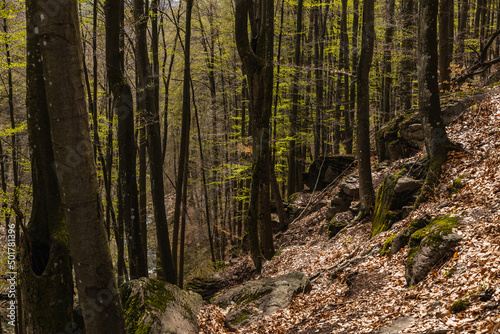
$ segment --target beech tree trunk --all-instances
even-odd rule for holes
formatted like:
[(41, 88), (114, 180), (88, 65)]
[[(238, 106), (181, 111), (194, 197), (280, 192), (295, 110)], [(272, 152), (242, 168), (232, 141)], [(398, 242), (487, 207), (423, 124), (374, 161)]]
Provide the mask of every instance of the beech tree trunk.
[(439, 17), (439, 81), (441, 84), (441, 90), (446, 91), (450, 90), (451, 70), (450, 65), (452, 60), (453, 46), (453, 7), (454, 5), (453, 0), (440, 0)]
[(46, 20), (45, 24), (39, 26), (40, 42), (44, 78), (46, 83), (45, 90), (50, 121), (51, 138), (61, 201), (69, 234), (69, 240), (80, 304), (82, 308), (86, 331), (90, 333), (126, 333), (125, 321), (114, 272), (104, 224), (102, 207), (93, 156), (86, 99), (83, 81), (82, 52), (76, 0), (59, 4), (58, 16), (40, 16), (39, 19)]
[(24, 330), (28, 333), (42, 334), (63, 332), (72, 321), (73, 299), (73, 279), (68, 238), (63, 208), (59, 192), (57, 177), (53, 167), (54, 157), (50, 132), (50, 122), (45, 92), (45, 83), (43, 75), (43, 63), (37, 60), (41, 58), (40, 47), (40, 36), (33, 31), (34, 27), (35, 13), (39, 11), (36, 1), (30, 0), (26, 2), (27, 32), (27, 50), (28, 54), (26, 67), (27, 83), (26, 103), (28, 115), (28, 129), (29, 141), (32, 153), (33, 206), (27, 229), (28, 234), (22, 240), (20, 250), (22, 274), (20, 278), (22, 292), (20, 297), (24, 306), (20, 319), (25, 325)]
[[(251, 132), (252, 136), (253, 158), (249, 208), (246, 220), (246, 226), (249, 236), (250, 252), (257, 272), (261, 271), (263, 258), (270, 258), (274, 253), (270, 211), (270, 182), (269, 178), (270, 150), (270, 120), (272, 105), (273, 72), (272, 71), (274, 27), (273, 21), (274, 5), (271, 0), (260, 0), (257, 5), (252, 8), (252, 3), (247, 0), (237, 0), (235, 10), (235, 32), (237, 48), (248, 78), (250, 92)], [(248, 30), (247, 23), (249, 16), (252, 29), (252, 47), (248, 38)]]
[(374, 0), (364, 0), (363, 11), (363, 19), (362, 42), (359, 62), (358, 66), (357, 115), (357, 148), (359, 175), (359, 187), (361, 207), (359, 218), (364, 217), (373, 206), (375, 197), (372, 180), (370, 157), (370, 105), (369, 76), (373, 55), (375, 35), (374, 26)]
[(437, 49), (437, 25), (438, 3), (433, 0), (425, 0), (420, 2), (419, 19), (418, 52), (419, 57), (418, 66), (419, 100), (419, 112), (422, 122), (425, 138), (425, 146), (429, 159), (430, 165), (423, 188), (417, 200), (417, 205), (425, 200), (428, 195), (432, 194), (435, 183), (439, 180), (442, 165), (445, 163), (450, 146), (442, 117), (439, 96), (439, 89), (437, 73), (438, 54)]
[(401, 91), (400, 95), (401, 103), (401, 107), (403, 112), (410, 110), (413, 104), (412, 100), (413, 92), (412, 85), (413, 87), (413, 80), (415, 69), (414, 44), (415, 38), (415, 20), (417, 3), (413, 0), (402, 0), (402, 8), (401, 17), (404, 37), (402, 42), (403, 58), (401, 61)]

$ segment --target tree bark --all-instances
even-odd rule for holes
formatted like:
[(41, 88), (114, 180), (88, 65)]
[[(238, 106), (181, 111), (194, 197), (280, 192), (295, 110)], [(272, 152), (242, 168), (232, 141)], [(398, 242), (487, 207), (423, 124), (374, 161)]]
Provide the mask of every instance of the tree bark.
[(39, 9), (35, 0), (26, 1), (27, 33), (27, 50), (28, 54), (26, 67), (27, 83), (26, 103), (28, 115), (28, 133), (32, 156), (33, 203), (31, 216), (27, 228), (28, 234), (24, 235), (20, 250), (21, 259), (20, 266), (22, 270), (21, 281), (21, 297), (24, 307), (19, 321), (24, 322), (25, 326), (24, 330), (28, 333), (54, 333), (65, 331), (68, 325), (72, 323), (73, 295), (73, 280), (67, 231), (62, 203), (60, 197), (57, 178), (54, 167), (54, 158), (50, 133), (50, 123), (45, 92), (45, 83), (43, 75), (43, 63), (39, 62), (40, 56), (40, 36), (33, 31), (34, 26), (35, 14)]
[(450, 65), (452, 60), (453, 44), (453, 30), (450, 31), (450, 20), (453, 21), (453, 0), (440, 0), (439, 15), (439, 81), (441, 85), (441, 91), (447, 91), (450, 89), (451, 73)]
[(403, 0), (402, 5), (402, 12), (401, 14), (402, 18), (403, 33), (404, 37), (402, 42), (403, 58), (401, 61), (401, 106), (403, 112), (410, 110), (413, 104), (412, 100), (413, 92), (412, 85), (413, 87), (413, 80), (415, 69), (414, 44), (415, 38), (415, 25), (416, 9), (417, 5), (414, 0)]
[(298, 0), (297, 7), (297, 15), (296, 22), (297, 20), (294, 44), (294, 64), (296, 67), (293, 74), (291, 92), (292, 102), (291, 111), (289, 115), (290, 125), (290, 133), (288, 164), (287, 187), (287, 195), (290, 196), (299, 190), (299, 186), (297, 180), (298, 169), (296, 140), (298, 123), (297, 122), (299, 111), (299, 100), (300, 96), (299, 89), (301, 58), (302, 21), (303, 19), (303, 0)]
[(429, 157), (430, 166), (422, 189), (416, 203), (417, 205), (424, 201), (426, 197), (433, 193), (433, 189), (435, 184), (439, 179), (441, 172), (441, 167), (445, 163), (450, 146), (442, 117), (440, 104), (437, 71), (438, 56), (437, 49), (437, 25), (438, 3), (433, 0), (425, 0), (420, 2), (419, 18), (418, 69), (419, 95), (419, 112), (422, 122), (425, 138), (425, 145), (427, 153)]
[(372, 62), (375, 36), (374, 23), (374, 0), (364, 0), (363, 11), (363, 21), (362, 42), (359, 62), (358, 66), (357, 115), (357, 148), (359, 175), (359, 187), (361, 207), (359, 218), (367, 214), (371, 209), (374, 203), (374, 191), (372, 181), (370, 157), (370, 107), (369, 74)]
[(131, 279), (148, 276), (146, 254), (141, 233), (136, 174), (136, 145), (134, 131), (134, 124), (133, 101), (131, 89), (125, 78), (122, 63), (123, 52), (121, 53), (120, 37), (123, 27), (123, 4), (118, 0), (106, 0), (106, 62), (109, 85), (113, 95), (113, 108), (118, 117), (118, 136), (119, 176), (121, 187), (121, 196), (118, 200), (122, 202), (121, 207), (123, 211), (122, 216), (124, 223), (127, 241)]
[(159, 116), (154, 99), (154, 83), (152, 79), (151, 68), (149, 62), (147, 40), (147, 26), (148, 16), (145, 10), (145, 4), (143, 0), (135, 0), (134, 5), (134, 16), (136, 28), (136, 69), (138, 80), (138, 89), (144, 102), (145, 109), (144, 114), (146, 120), (147, 142), (147, 148), (150, 166), (151, 184), (151, 188), (154, 211), (154, 215), (156, 223), (156, 230), (161, 270), (163, 270), (163, 277), (168, 283), (177, 284), (177, 277), (173, 261), (166, 216), (163, 179), (163, 162)]
[(38, 27), (41, 38), (40, 42), (44, 79), (47, 84), (45, 88), (50, 122), (51, 139), (61, 200), (69, 233), (69, 240), (80, 304), (82, 308), (86, 331), (90, 333), (126, 333), (123, 311), (114, 274), (111, 256), (109, 251), (103, 217), (102, 204), (100, 199), (95, 166), (93, 158), (88, 116), (83, 82), (82, 53), (76, 1), (60, 3), (58, 15), (49, 17), (40, 15), (39, 19), (47, 21)]

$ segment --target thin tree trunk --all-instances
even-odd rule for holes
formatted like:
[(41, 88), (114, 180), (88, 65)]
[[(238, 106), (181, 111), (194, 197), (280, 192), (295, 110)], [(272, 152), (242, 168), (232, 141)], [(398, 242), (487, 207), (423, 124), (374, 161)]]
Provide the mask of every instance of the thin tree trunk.
[[(190, 66), (191, 58), (190, 54), (191, 36), (191, 17), (193, 0), (187, 0), (186, 7), (186, 23), (184, 49), (184, 68), (183, 91), (182, 116), (180, 151), (176, 188), (176, 198), (174, 211), (173, 234), (173, 256), (174, 268), (177, 268), (177, 260), (179, 240), (179, 232), (182, 206), (183, 192), (188, 187), (184, 187), (184, 181), (187, 181), (189, 154), (190, 125), (191, 119), (191, 105), (190, 82)], [(180, 265), (179, 267), (179, 279), (183, 277), (183, 273), (180, 272)], [(179, 280), (180, 287), (183, 283)], [(181, 243), (185, 242), (181, 239)]]
[(403, 57), (401, 61), (401, 98), (402, 111), (405, 112), (412, 108), (412, 98), (413, 94), (412, 89), (413, 84), (412, 84), (415, 71), (414, 43), (415, 37), (415, 23), (416, 9), (417, 5), (414, 0), (403, 0), (402, 5), (402, 17), (403, 35), (404, 37), (402, 43)]
[(453, 21), (453, 0), (441, 0), (439, 8), (439, 79), (442, 91), (448, 91), (450, 88), (451, 74), (451, 70), (450, 66), (452, 58), (453, 46), (453, 30), (450, 32), (450, 20)]
[(297, 180), (298, 169), (297, 158), (297, 147), (296, 140), (298, 124), (299, 104), (299, 100), (300, 96), (299, 89), (301, 58), (302, 21), (303, 19), (303, 0), (298, 0), (297, 7), (297, 11), (296, 28), (294, 44), (294, 62), (295, 68), (291, 83), (292, 87), (291, 95), (292, 99), (292, 108), (289, 116), (290, 122), (290, 133), (288, 164), (287, 187), (287, 195), (290, 196), (299, 190), (299, 186)]

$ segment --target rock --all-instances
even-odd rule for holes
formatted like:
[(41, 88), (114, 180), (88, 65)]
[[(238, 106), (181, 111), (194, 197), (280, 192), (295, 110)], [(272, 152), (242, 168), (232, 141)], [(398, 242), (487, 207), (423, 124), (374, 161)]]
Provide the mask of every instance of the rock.
[(330, 223), (328, 227), (328, 239), (330, 239), (337, 235), (340, 231), (348, 225), (348, 222), (342, 221), (336, 221), (334, 217)]
[(495, 292), (495, 289), (493, 288), (489, 288), (485, 290), (480, 292), (479, 295), (479, 300), (483, 302), (485, 302), (491, 300)]
[(353, 198), (358, 198), (359, 196), (359, 176), (356, 174), (352, 174), (344, 179), (341, 183), (340, 186), (340, 190), (345, 194)]
[(186, 284), (186, 289), (197, 293), (202, 296), (203, 300), (207, 301), (211, 299), (215, 294), (223, 288), (223, 282), (221, 278), (216, 275), (213, 275), (209, 277), (197, 277), (193, 279)]
[(435, 218), (425, 227), (416, 231), (410, 238), (409, 243), (410, 247), (406, 264), (406, 280), (408, 286), (412, 286), (423, 280), (430, 270), (439, 262), (451, 255), (452, 248), (461, 240), (461, 236), (452, 232), (454, 227), (459, 227), (458, 217), (448, 215)]
[(390, 175), (385, 178), (383, 183), (377, 191), (376, 198), (371, 237), (373, 237), (378, 234), (387, 230), (391, 227), (393, 223), (397, 221), (398, 217), (398, 212), (391, 210), (393, 208), (394, 190), (398, 180), (401, 176), (399, 173), (394, 175)]
[(410, 316), (404, 316), (397, 319), (391, 324), (383, 327), (379, 329), (376, 333), (381, 334), (388, 334), (399, 333), (403, 330), (414, 324), (416, 321), (416, 319)]
[(336, 214), (349, 210), (351, 203), (353, 199), (352, 198), (341, 191), (339, 191), (335, 197), (331, 200), (330, 205), (326, 213), (326, 217), (325, 217), (328, 221), (332, 219)]
[(146, 278), (139, 279), (130, 281), (120, 286), (120, 294), (125, 313), (126, 321), (129, 333), (166, 334), (194, 334), (199, 332), (197, 317), (202, 303), (202, 298), (199, 294), (182, 290), (171, 284), (164, 282)]
[(394, 255), (407, 245), (413, 233), (427, 226), (431, 221), (431, 216), (425, 215), (415, 220), (401, 232), (396, 235), (392, 241), (389, 254)]
[(316, 189), (317, 190), (321, 190), (329, 185), (343, 174), (347, 172), (349, 168), (354, 166), (355, 156), (343, 155), (338, 155), (334, 156), (317, 158), (311, 165), (308, 172), (303, 174), (303, 182), (308, 186), (310, 190)]
[(403, 177), (399, 178), (396, 185), (393, 191), (397, 194), (408, 193), (412, 193), (420, 189), (423, 184), (423, 182), (418, 180), (416, 180), (410, 177)]
[(309, 280), (302, 272), (293, 272), (276, 278), (264, 278), (254, 281), (248, 282), (241, 286), (233, 288), (222, 294), (215, 296), (214, 304), (223, 308), (230, 307), (226, 317), (226, 324), (230, 330), (234, 331), (243, 326), (245, 326), (275, 312), (278, 309), (286, 308), (291, 302), (291, 300), (295, 293), (309, 292), (312, 288)]

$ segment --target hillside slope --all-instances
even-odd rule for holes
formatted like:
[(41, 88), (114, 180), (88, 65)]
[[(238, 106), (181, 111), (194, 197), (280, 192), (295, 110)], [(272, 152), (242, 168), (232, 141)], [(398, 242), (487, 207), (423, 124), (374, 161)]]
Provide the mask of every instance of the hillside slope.
[[(500, 293), (497, 289), (500, 277), (500, 93), (493, 89), (489, 96), (467, 110), (447, 128), (450, 139), (462, 145), (466, 153), (452, 153), (443, 169), (443, 175), (434, 197), (388, 231), (380, 234), (370, 240), (371, 221), (366, 221), (344, 230), (332, 240), (327, 242), (323, 209), (306, 216), (293, 224), (288, 231), (276, 240), (280, 247), (284, 247), (280, 254), (264, 265), (262, 277), (275, 277), (297, 269), (314, 279), (312, 292), (295, 296), (290, 307), (238, 331), (238, 333), (371, 333), (375, 332), (410, 333), (500, 333)], [(401, 230), (414, 219), (425, 214), (433, 216), (448, 214), (459, 214), (461, 226), (454, 231), (463, 237), (452, 259), (433, 269), (426, 279), (415, 286), (407, 288), (405, 278), (405, 261), (408, 251), (408, 246), (391, 257), (380, 257), (380, 247), (390, 235)], [(203, 307), (199, 320), (202, 333), (225, 333), (223, 309), (208, 304)], [(234, 276), (250, 268), (250, 260), (247, 256), (231, 269)], [(398, 161), (373, 176), (378, 184), (386, 173), (397, 170), (403, 161)], [(347, 257), (355, 260), (334, 278), (329, 277)], [(453, 313), (448, 308), (459, 299), (464, 299), (465, 311)], [(464, 187), (450, 193), (450, 186), (460, 177)], [(485, 292), (494, 295), (490, 300), (486, 301)], [(416, 161), (417, 156), (405, 161)]]

